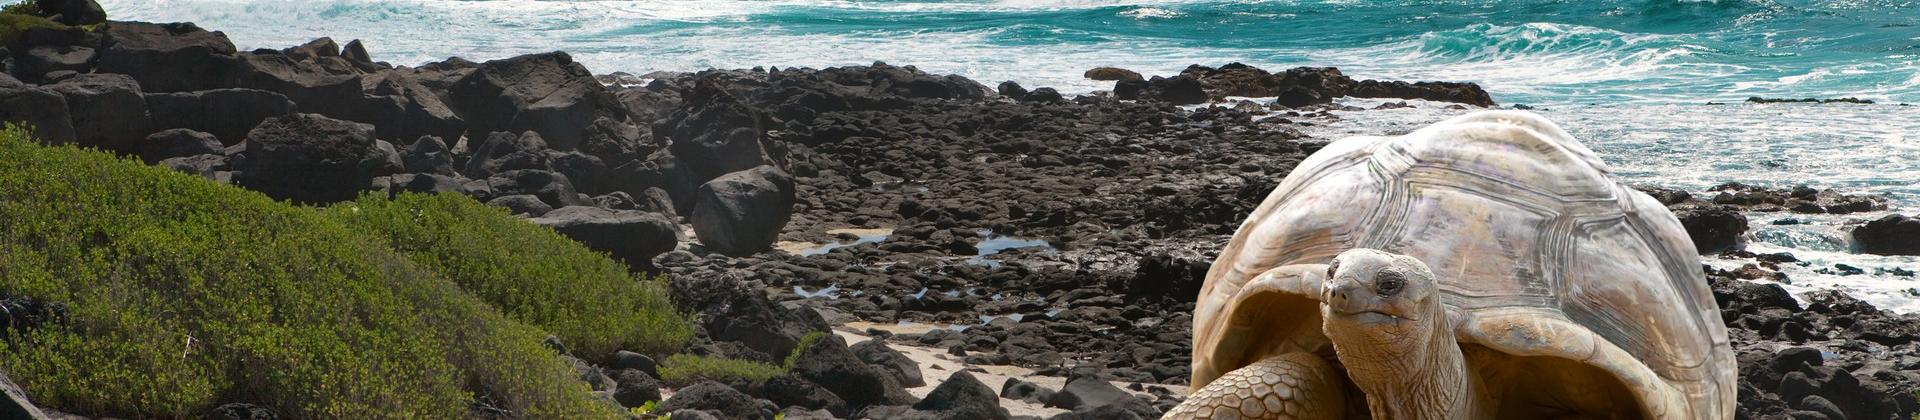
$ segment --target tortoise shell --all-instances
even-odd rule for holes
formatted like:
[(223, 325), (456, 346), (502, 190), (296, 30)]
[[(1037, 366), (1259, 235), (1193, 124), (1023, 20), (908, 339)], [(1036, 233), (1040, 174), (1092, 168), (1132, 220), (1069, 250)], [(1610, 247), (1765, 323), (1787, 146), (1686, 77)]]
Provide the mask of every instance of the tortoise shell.
[(1287, 269), (1287, 265), (1324, 264), (1346, 249), (1368, 248), (1412, 256), (1426, 263), (1436, 275), (1458, 340), (1510, 355), (1567, 359), (1606, 372), (1632, 391), (1648, 418), (1731, 418), (1735, 405), (1735, 364), (1726, 331), (1701, 268), (1696, 248), (1674, 215), (1654, 199), (1620, 183), (1590, 149), (1544, 118), (1521, 111), (1485, 111), (1451, 119), (1399, 137), (1353, 137), (1333, 142), (1301, 163), (1251, 215), (1212, 266), (1195, 308), (1194, 389), (1227, 372), (1272, 355), (1293, 351), (1327, 352), (1328, 340), (1320, 330), (1317, 295), (1320, 269)]

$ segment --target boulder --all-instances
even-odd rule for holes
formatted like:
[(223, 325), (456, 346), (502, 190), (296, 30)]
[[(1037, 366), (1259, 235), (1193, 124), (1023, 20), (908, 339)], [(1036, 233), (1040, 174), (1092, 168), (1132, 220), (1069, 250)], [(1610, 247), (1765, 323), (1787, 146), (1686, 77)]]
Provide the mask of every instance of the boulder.
[(350, 62), (365, 65), (371, 65), (375, 64), (361, 40), (355, 39), (343, 46), (339, 55)]
[(270, 408), (248, 403), (227, 403), (214, 408), (202, 418), (206, 420), (275, 420), (279, 418)]
[(615, 353), (612, 360), (608, 363), (608, 367), (615, 370), (632, 369), (638, 370), (657, 377), (658, 367), (657, 361), (646, 355), (629, 351), (622, 350)]
[(1185, 75), (1166, 78), (1157, 76), (1149, 80), (1122, 80), (1117, 82), (1113, 91), (1117, 99), (1165, 102), (1176, 105), (1186, 105), (1206, 103), (1208, 96), (1202, 84), (1196, 79)]
[(1855, 247), (1859, 252), (1882, 255), (1920, 255), (1920, 220), (1905, 215), (1893, 214), (1869, 222), (1850, 231)]
[(361, 105), (362, 91), (360, 76), (356, 74), (338, 74), (312, 62), (296, 60), (293, 55), (241, 53), (237, 55), (237, 65), (234, 70), (236, 87), (268, 91), (282, 94), (297, 104), (302, 112), (319, 114), (341, 119), (354, 119), (359, 116), (353, 109)]
[(759, 360), (776, 360), (792, 353), (799, 340), (810, 331), (819, 331), (828, 328), (823, 320), (817, 323), (818, 317), (807, 318), (801, 313), (773, 303), (761, 292), (748, 286), (738, 278), (722, 275), (704, 275), (677, 275), (669, 277), (673, 301), (682, 312), (698, 314), (698, 323), (713, 341), (738, 343)]
[(481, 179), (503, 171), (526, 169), (551, 169), (549, 150), (546, 141), (537, 133), (529, 131), (519, 134), (504, 132), (493, 133), (473, 149), (461, 173), (470, 178)]
[(479, 138), (494, 132), (537, 132), (557, 150), (574, 150), (586, 142), (587, 130), (599, 116), (612, 116), (621, 121), (627, 118), (617, 99), (583, 66), (575, 62), (563, 51), (491, 61), (479, 65), (451, 87), (449, 104), (453, 105), (461, 118), (469, 124), (467, 134), (469, 138)]
[(907, 356), (900, 352), (887, 346), (883, 340), (874, 339), (855, 344), (849, 348), (863, 361), (893, 376), (904, 387), (917, 387), (926, 385), (919, 366)]
[(612, 378), (616, 385), (613, 397), (624, 407), (638, 407), (649, 402), (657, 402), (662, 400), (661, 387), (659, 380), (646, 372), (636, 369), (619, 369), (613, 371)]
[(314, 114), (297, 114), (269, 119), (248, 133), (240, 175), (235, 180), (241, 186), (261, 192), (271, 197), (305, 203), (327, 203), (355, 199), (358, 192), (369, 187), (373, 178), (390, 174), (389, 163), (379, 151), (370, 125), (338, 120)]
[(207, 90), (228, 87), (228, 69), (232, 67), (236, 50), (230, 40), (222, 32), (208, 32), (190, 23), (159, 24), (139, 22), (112, 22), (107, 25), (105, 48), (100, 54), (97, 70), (101, 72), (123, 74), (133, 77), (146, 92), (174, 92)]
[(138, 153), (138, 143), (152, 132), (147, 104), (140, 92), (140, 85), (131, 77), (115, 74), (84, 74), (67, 78), (47, 88), (65, 97), (76, 134), (76, 144), (85, 147), (93, 147), (125, 153)]
[(869, 365), (857, 357), (850, 351), (842, 338), (828, 332), (824, 337), (808, 347), (794, 350), (797, 354), (790, 372), (794, 376), (819, 385), (846, 401), (848, 412), (857, 412), (869, 406), (906, 404), (913, 398), (891, 375)]
[(43, 79), (46, 74), (62, 71), (71, 71), (84, 73), (91, 70), (97, 55), (95, 48), (66, 45), (43, 45), (29, 48), (25, 53), (19, 56), (13, 71), (17, 74), (30, 79)]
[(673, 418), (681, 418), (680, 410), (703, 410), (715, 415), (722, 420), (755, 420), (772, 418), (774, 410), (770, 407), (765, 407), (749, 396), (723, 384), (707, 381), (679, 389), (675, 394), (657, 407), (656, 412), (673, 413)]
[(100, 24), (106, 22), (107, 16), (103, 8), (94, 0), (34, 0), (39, 9), (48, 14), (59, 16), (55, 20), (63, 24), (76, 26)]
[(870, 65), (838, 67), (820, 70), (817, 74), (822, 78), (842, 86), (866, 87), (866, 93), (872, 95), (889, 95), (912, 99), (952, 99), (973, 101), (982, 100), (991, 92), (989, 88), (974, 81), (957, 75), (934, 75), (923, 72), (911, 66), (894, 66), (881, 62), (876, 62)]
[[(392, 194), (397, 194), (402, 192), (425, 193), (456, 193), (460, 191), (461, 183), (455, 178), (449, 176), (434, 174), (412, 174), (397, 174), (387, 177), (387, 190)], [(378, 179), (376, 179), (376, 187), (378, 187)]]
[(1046, 406), (1074, 410), (1084, 407), (1092, 407), (1116, 405), (1122, 406), (1145, 403), (1138, 398), (1104, 380), (1085, 375), (1072, 378), (1047, 402)]
[(206, 154), (223, 154), (223, 146), (216, 137), (207, 133), (186, 129), (169, 129), (148, 135), (136, 148), (141, 159), (150, 164), (169, 158), (194, 156)]
[[(726, 91), (715, 80), (703, 79), (688, 97), (686, 106), (674, 112), (653, 132), (663, 140), (670, 143), (669, 150), (676, 168), (684, 172), (680, 185), (684, 187), (698, 186), (723, 175), (774, 163), (765, 146), (765, 131), (759, 111), (743, 100)], [(683, 199), (690, 196), (693, 191), (672, 191), (675, 202), (692, 202)]]
[(1010, 417), (1008, 411), (1000, 406), (999, 399), (992, 389), (965, 371), (958, 370), (928, 394), (926, 398), (913, 405), (914, 410), (940, 413), (940, 417), (948, 419), (1006, 420)]
[(0, 418), (30, 420), (44, 420), (50, 418), (30, 401), (25, 391), (9, 379), (4, 372), (0, 372), (0, 394), (4, 394), (4, 399), (0, 399)]
[(770, 249), (791, 216), (795, 198), (795, 188), (792, 178), (773, 166), (762, 166), (751, 170), (728, 174), (708, 182), (700, 188), (690, 220), (701, 243), (711, 250), (728, 255), (748, 255)]
[(1721, 251), (1741, 248), (1744, 241), (1743, 236), (1749, 226), (1747, 218), (1733, 207), (1721, 205), (1681, 205), (1672, 209), (1700, 253), (1707, 254), (1717, 253)]
[(69, 108), (65, 96), (47, 88), (26, 85), (8, 76), (0, 75), (0, 122), (23, 123), (30, 125), (34, 131), (34, 137), (44, 142), (56, 144), (72, 143), (76, 136), (76, 131), (69, 113)]
[(1446, 102), (1452, 102), (1484, 107), (1491, 107), (1496, 105), (1489, 94), (1477, 84), (1457, 82), (1417, 82), (1364, 80), (1358, 82), (1347, 92), (1348, 96), (1363, 98), (1386, 98), (1419, 99)]
[(1005, 81), (998, 85), (996, 92), (1002, 96), (1018, 100), (1022, 99), (1030, 93), (1030, 91), (1014, 81)]
[(406, 139), (430, 136), (457, 140), (466, 133), (467, 124), (445, 101), (444, 97), (423, 83), (420, 71), (379, 71), (361, 78), (361, 89), (366, 96), (359, 98), (357, 106), (346, 110), (354, 120), (376, 124), (380, 138)]
[(846, 400), (819, 385), (791, 375), (783, 375), (772, 378), (755, 387), (754, 395), (761, 396), (780, 406), (823, 410), (840, 418), (848, 414)]
[(1065, 101), (1064, 96), (1055, 89), (1050, 87), (1042, 87), (1034, 90), (1018, 99), (1023, 102), (1061, 102)]
[(575, 190), (570, 181), (565, 175), (545, 170), (528, 169), (502, 172), (485, 179), (491, 197), (525, 194), (534, 195), (544, 202), (556, 208), (572, 206), (590, 206), (594, 204), (590, 198), (584, 198)]
[(152, 118), (150, 123), (154, 129), (184, 128), (209, 133), (230, 146), (239, 143), (246, 138), (250, 131), (267, 119), (292, 115), (296, 106), (290, 99), (278, 93), (251, 89), (219, 89), (193, 92), (146, 94), (145, 98)]
[(1054, 397), (1056, 391), (1043, 387), (1037, 384), (1010, 377), (1004, 382), (999, 397), (1043, 404)]
[(170, 169), (180, 172), (217, 181), (219, 172), (230, 170), (229, 158), (223, 155), (213, 154), (202, 154), (190, 156), (166, 158), (156, 162), (156, 166)]
[(534, 195), (521, 194), (502, 196), (489, 200), (486, 204), (493, 206), (505, 208), (515, 215), (523, 215), (529, 217), (539, 217), (550, 212), (555, 209)]
[(407, 172), (446, 175), (453, 175), (453, 153), (440, 137), (424, 136), (419, 138), (406, 148), (402, 155), (403, 164)]
[(1140, 73), (1130, 70), (1112, 67), (1098, 67), (1085, 71), (1084, 77), (1092, 80), (1101, 81), (1144, 80), (1144, 77)]
[(651, 267), (651, 260), (654, 256), (671, 251), (678, 245), (678, 227), (660, 214), (627, 210), (610, 210), (594, 207), (574, 206), (556, 209), (532, 220), (532, 222), (555, 229), (559, 233), (582, 243), (591, 249), (606, 253), (636, 268)]
[(323, 57), (339, 57), (341, 53), (339, 45), (329, 37), (322, 37), (299, 46), (292, 47), (282, 50), (282, 54), (295, 60), (308, 61)]

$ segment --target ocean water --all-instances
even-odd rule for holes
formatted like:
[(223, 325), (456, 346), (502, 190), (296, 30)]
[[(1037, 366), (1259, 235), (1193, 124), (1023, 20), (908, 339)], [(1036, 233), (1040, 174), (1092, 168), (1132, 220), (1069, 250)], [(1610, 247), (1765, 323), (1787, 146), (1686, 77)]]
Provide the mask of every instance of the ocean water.
[(154, 21), (192, 21), (227, 32), (243, 48), (292, 46), (319, 36), (365, 39), (377, 59), (410, 65), (457, 55), (476, 60), (563, 49), (600, 72), (863, 64), (878, 60), (967, 76), (989, 84), (1014, 79), (1029, 87), (1052, 86), (1070, 93), (1111, 87), (1080, 78), (1086, 68), (1112, 64), (1151, 74), (1171, 74), (1194, 62), (1215, 65), (1238, 61), (1267, 68), (1331, 64), (1359, 77), (1480, 81), (1503, 103), (1660, 103), (1742, 99), (1748, 96), (1854, 96), (1886, 101), (1920, 102), (1920, 4), (1912, 0), (1574, 0), (1412, 1), (1298, 0), (1162, 1), (1092, 0), (860, 1), (833, 0), (455, 1), (385, 0), (102, 0), (115, 18)]
[[(1354, 77), (1479, 82), (1502, 104), (1530, 104), (1599, 151), (1627, 182), (1701, 191), (1727, 180), (1774, 186), (1805, 185), (1890, 196), (1896, 213), (1920, 214), (1920, 105), (1920, 84), (1920, 1), (1910, 0), (1501, 0), (1483, 1), (1231, 0), (1227, 1), (1023, 0), (931, 1), (763, 0), (530, 1), (316, 0), (100, 0), (116, 20), (190, 21), (227, 33), (242, 49), (287, 47), (321, 36), (364, 40), (376, 59), (410, 66), (451, 56), (480, 60), (555, 50), (568, 51), (596, 72), (847, 65), (882, 61), (966, 76), (989, 85), (1007, 80), (1079, 94), (1112, 86), (1080, 77), (1091, 66), (1119, 66), (1150, 74), (1173, 74), (1190, 64), (1246, 63), (1271, 69), (1302, 65), (1337, 66)], [(1920, 258), (1855, 255), (1848, 250), (1845, 226), (1880, 214), (1811, 217), (1761, 214), (1754, 219), (1753, 250), (1793, 253), (1810, 264), (1787, 267), (1792, 290), (1843, 289), (1895, 311), (1920, 312), (1920, 280), (1890, 274), (1892, 268), (1920, 271)], [(1360, 124), (1325, 127), (1323, 135), (1378, 134), (1417, 127), (1461, 112), (1423, 104), (1420, 108), (1340, 113)], [(1882, 102), (1875, 105), (1738, 104), (1746, 97), (1858, 97)], [(1820, 273), (1837, 263), (1862, 267), (1868, 274), (1845, 276)], [(1769, 224), (1784, 216), (1808, 222), (1796, 227)], [(1709, 258), (1706, 263), (1732, 267), (1742, 262)]]

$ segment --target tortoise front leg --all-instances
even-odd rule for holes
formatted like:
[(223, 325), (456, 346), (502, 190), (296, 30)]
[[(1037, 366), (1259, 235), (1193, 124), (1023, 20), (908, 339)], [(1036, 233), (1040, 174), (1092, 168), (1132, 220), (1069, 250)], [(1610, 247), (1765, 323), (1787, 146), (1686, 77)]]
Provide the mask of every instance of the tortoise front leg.
[(1278, 419), (1331, 420), (1344, 418), (1347, 405), (1339, 370), (1323, 359), (1311, 353), (1294, 352), (1268, 358), (1225, 374), (1188, 396), (1185, 401), (1168, 412), (1163, 418), (1173, 420), (1198, 419), (1222, 420), (1231, 419)]

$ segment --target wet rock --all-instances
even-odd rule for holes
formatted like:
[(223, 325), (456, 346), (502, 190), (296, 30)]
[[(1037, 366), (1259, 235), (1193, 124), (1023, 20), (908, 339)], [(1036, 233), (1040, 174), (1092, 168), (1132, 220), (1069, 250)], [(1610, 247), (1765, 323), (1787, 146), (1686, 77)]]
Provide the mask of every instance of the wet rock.
[(1083, 76), (1089, 79), (1099, 81), (1145, 80), (1141, 74), (1134, 71), (1120, 68), (1110, 67), (1096, 67), (1085, 72)]
[(1003, 96), (1017, 100), (1022, 99), (1030, 93), (1028, 89), (1013, 81), (1006, 81), (998, 85), (997, 89), (997, 93)]
[(223, 147), (219, 140), (211, 134), (187, 129), (170, 129), (148, 135), (136, 148), (141, 159), (151, 164), (168, 158), (183, 157), (223, 153)]
[(234, 64), (236, 49), (222, 32), (208, 32), (190, 23), (157, 24), (140, 22), (114, 22), (107, 26), (105, 48), (100, 54), (97, 70), (101, 72), (130, 75), (146, 92), (174, 92), (207, 90), (228, 87), (228, 69)]
[(702, 244), (712, 251), (734, 256), (747, 255), (770, 249), (791, 216), (795, 195), (793, 181), (789, 175), (771, 166), (762, 166), (751, 170), (727, 174), (707, 183), (700, 188), (690, 220)]
[(1892, 214), (1869, 222), (1850, 231), (1855, 246), (1859, 252), (1883, 255), (1920, 255), (1920, 221), (1904, 215)]
[(1456, 82), (1418, 82), (1363, 80), (1354, 84), (1347, 94), (1354, 97), (1367, 98), (1385, 98), (1418, 99), (1445, 102), (1451, 102), (1484, 107), (1497, 106), (1489, 94), (1477, 84)]
[(250, 89), (221, 89), (207, 91), (149, 94), (145, 94), (145, 98), (152, 117), (152, 128), (161, 130), (175, 128), (183, 128), (210, 133), (230, 146), (238, 143), (247, 138), (248, 133), (267, 119), (292, 115), (296, 105), (282, 94)]
[(374, 177), (392, 174), (392, 169), (376, 147), (372, 126), (333, 119), (313, 114), (296, 114), (267, 120), (247, 134), (245, 160), (239, 166), (242, 172), (235, 181), (244, 187), (264, 193), (271, 197), (306, 203), (328, 203), (353, 199)]
[(1744, 244), (1744, 233), (1749, 228), (1746, 216), (1730, 206), (1713, 205), (1683, 205), (1672, 209), (1701, 254), (1712, 254), (1720, 251), (1741, 248)]
[(554, 210), (530, 221), (554, 229), (558, 232), (582, 243), (591, 249), (603, 252), (638, 269), (648, 268), (653, 257), (674, 249), (678, 242), (678, 229), (672, 222), (655, 213), (626, 210), (608, 210), (595, 207), (573, 206)]

